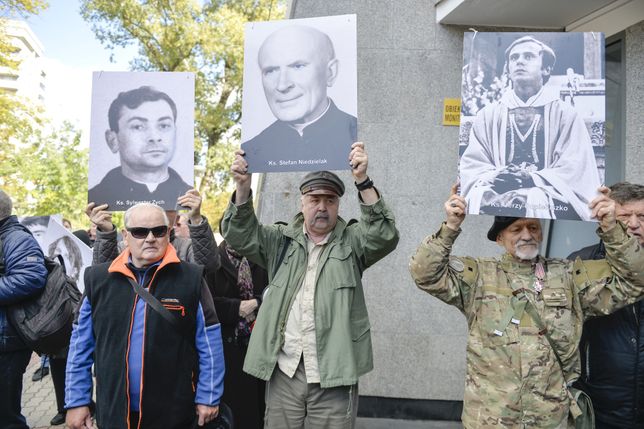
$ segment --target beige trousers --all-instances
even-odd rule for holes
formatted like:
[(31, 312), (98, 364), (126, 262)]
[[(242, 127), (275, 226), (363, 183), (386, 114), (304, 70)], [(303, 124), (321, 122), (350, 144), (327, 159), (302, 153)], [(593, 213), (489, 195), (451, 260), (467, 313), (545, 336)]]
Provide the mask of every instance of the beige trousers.
[(358, 405), (358, 385), (329, 388), (321, 388), (319, 383), (307, 383), (303, 363), (301, 359), (293, 378), (289, 378), (277, 365), (271, 378), (266, 384), (265, 398), (266, 396), (265, 429), (354, 429)]

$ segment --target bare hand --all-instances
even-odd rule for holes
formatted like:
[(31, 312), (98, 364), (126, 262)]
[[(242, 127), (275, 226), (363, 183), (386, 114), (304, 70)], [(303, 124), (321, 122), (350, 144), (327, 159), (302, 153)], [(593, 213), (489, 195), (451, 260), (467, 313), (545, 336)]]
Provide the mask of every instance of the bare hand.
[(202, 221), (202, 217), (200, 211), (202, 200), (199, 192), (195, 189), (190, 189), (183, 195), (179, 197), (177, 201), (180, 206), (186, 207), (190, 208), (187, 214), (190, 220), (191, 224), (195, 225), (199, 225)]
[(354, 142), (351, 147), (351, 151), (349, 155), (349, 163), (352, 169), (352, 172), (355, 182), (359, 184), (367, 179), (367, 175), (368, 157), (366, 152), (364, 149), (364, 142)]
[(235, 204), (239, 205), (247, 201), (250, 195), (251, 183), (251, 174), (248, 173), (248, 165), (243, 156), (245, 153), (243, 150), (239, 149), (235, 151), (235, 157), (231, 166), (231, 170), (235, 184), (236, 182), (236, 197)]
[(242, 317), (246, 318), (256, 310), (258, 306), (257, 300), (255, 299), (251, 299), (249, 300), (244, 300), (240, 301), (239, 312), (239, 316)]
[(113, 230), (114, 226), (112, 222), (112, 217), (111, 212), (107, 211), (108, 205), (104, 204), (97, 206), (93, 201), (86, 206), (85, 212), (89, 218), (91, 222), (95, 224), (100, 232), (109, 232)]
[(71, 408), (67, 410), (66, 417), (66, 422), (67, 426), (71, 429), (94, 429), (94, 427), (91, 416), (90, 410), (88, 406), (80, 406), (82, 407)]
[(219, 406), (209, 406), (200, 404), (196, 404), (196, 413), (198, 417), (198, 426), (204, 426), (205, 424), (210, 422), (216, 418), (219, 412)]
[(458, 183), (452, 184), (450, 196), (444, 204), (444, 208), (446, 213), (446, 223), (447, 227), (457, 232), (465, 218), (466, 208), (466, 202), (464, 198), (457, 194)]
[(616, 225), (615, 206), (615, 201), (610, 198), (610, 188), (603, 186), (597, 189), (600, 195), (592, 200), (589, 205), (591, 212), (591, 216), (600, 222), (600, 227), (603, 231), (607, 231), (611, 229)]

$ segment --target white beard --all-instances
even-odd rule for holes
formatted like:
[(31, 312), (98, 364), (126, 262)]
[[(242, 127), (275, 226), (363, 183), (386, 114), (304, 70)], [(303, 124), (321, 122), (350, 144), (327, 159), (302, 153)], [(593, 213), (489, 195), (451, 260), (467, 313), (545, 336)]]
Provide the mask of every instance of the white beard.
[(518, 243), (515, 247), (515, 254), (517, 258), (524, 261), (531, 260), (537, 257), (538, 253), (538, 247), (534, 246), (533, 250), (526, 250), (520, 249)]

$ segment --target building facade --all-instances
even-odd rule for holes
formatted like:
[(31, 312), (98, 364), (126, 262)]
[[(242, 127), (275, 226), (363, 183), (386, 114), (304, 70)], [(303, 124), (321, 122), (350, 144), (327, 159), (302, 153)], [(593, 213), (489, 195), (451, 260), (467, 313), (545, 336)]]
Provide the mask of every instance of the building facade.
[(0, 67), (0, 90), (28, 100), (35, 105), (44, 105), (46, 88), (46, 73), (43, 61), (43, 46), (26, 22), (22, 21), (2, 19), (3, 28), (10, 41), (16, 50), (12, 58), (20, 63), (16, 70), (6, 67)]

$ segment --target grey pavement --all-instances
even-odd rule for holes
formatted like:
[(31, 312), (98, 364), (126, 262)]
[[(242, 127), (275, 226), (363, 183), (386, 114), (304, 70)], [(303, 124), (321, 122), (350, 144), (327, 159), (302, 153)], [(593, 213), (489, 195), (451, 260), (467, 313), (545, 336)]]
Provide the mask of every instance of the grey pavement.
[[(31, 381), (34, 371), (40, 366), (40, 358), (34, 353), (23, 378), (22, 411), (26, 418), (29, 426), (33, 429), (63, 429), (66, 425), (50, 426), (49, 421), (56, 415), (57, 411), (55, 396), (51, 375), (46, 376), (42, 380), (35, 382)], [(355, 429), (463, 429), (460, 422), (414, 421), (371, 418), (358, 418)]]
[(32, 382), (32, 376), (34, 372), (40, 365), (40, 358), (34, 353), (23, 378), (22, 413), (27, 419), (27, 423), (31, 428), (36, 429), (54, 428), (59, 429), (65, 427), (64, 425), (54, 426), (49, 425), (50, 420), (57, 414), (57, 408), (51, 374), (36, 382)]

